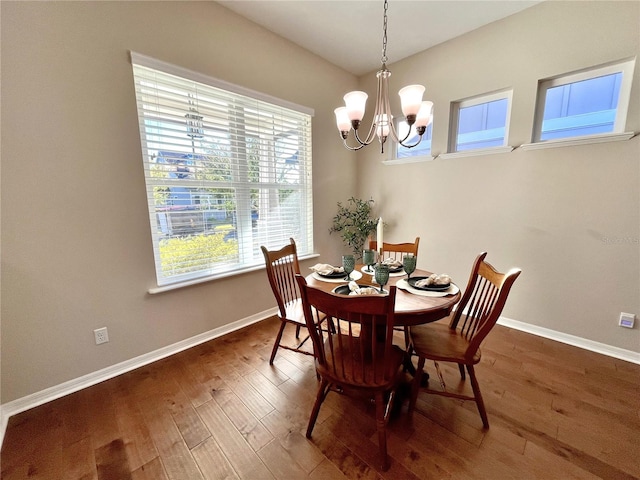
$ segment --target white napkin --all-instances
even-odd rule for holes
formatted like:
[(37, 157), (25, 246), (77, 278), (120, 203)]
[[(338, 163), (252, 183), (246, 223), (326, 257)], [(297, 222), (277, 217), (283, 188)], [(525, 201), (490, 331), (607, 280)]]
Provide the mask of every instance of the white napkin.
[(451, 283), (450, 275), (444, 274), (433, 274), (428, 277), (415, 282), (415, 287), (423, 287), (433, 285), (446, 285)]
[(403, 266), (402, 262), (389, 257), (390, 258), (384, 259), (382, 263), (388, 265), (390, 269), (395, 269), (399, 268)]
[(379, 293), (377, 289), (373, 287), (359, 287), (355, 281), (351, 281), (348, 285), (350, 290), (350, 295), (371, 295)]
[(460, 289), (453, 283), (450, 284), (449, 288), (443, 291), (439, 290), (435, 291), (433, 290), (429, 290), (414, 288), (403, 278), (396, 283), (396, 287), (406, 291), (413, 295), (428, 297), (442, 297), (454, 295), (458, 293)]
[(344, 272), (343, 267), (336, 267), (329, 264), (323, 264), (319, 263), (315, 265), (310, 267), (309, 268), (313, 271), (321, 275), (328, 275), (334, 273), (340, 273)]

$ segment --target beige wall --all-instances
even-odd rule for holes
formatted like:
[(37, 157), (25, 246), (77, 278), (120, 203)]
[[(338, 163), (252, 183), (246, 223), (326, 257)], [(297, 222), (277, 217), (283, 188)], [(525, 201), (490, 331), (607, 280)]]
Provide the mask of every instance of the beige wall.
[[(2, 85), (2, 301), (2, 403), (8, 402), (275, 307), (264, 270), (153, 296), (146, 293), (155, 280), (132, 72), (129, 57), (130, 50), (316, 109), (313, 126), (316, 250), (335, 256), (340, 250), (339, 238), (326, 234), (338, 200), (355, 191), (354, 156), (339, 145), (331, 106), (347, 91), (356, 87), (356, 78), (211, 2), (1, 2)], [(96, 347), (92, 330), (107, 325), (111, 342)]]
[[(616, 326), (619, 312), (640, 313), (640, 137), (628, 141), (531, 151), (516, 149), (513, 153), (432, 161), (427, 163), (387, 166), (379, 162), (383, 157), (371, 147), (358, 154), (359, 171), (358, 188), (361, 197), (373, 196), (388, 226), (385, 239), (395, 242), (421, 236), (419, 266), (450, 274), (464, 285), (472, 262), (479, 251), (489, 251), (488, 260), (501, 270), (515, 265), (523, 269), (504, 311), (505, 317), (640, 353), (640, 328), (629, 330)], [(640, 50), (640, 2), (555, 2), (547, 2), (390, 66), (393, 93), (406, 84), (422, 83), (427, 86), (426, 97), (435, 103), (433, 153), (446, 153), (450, 102), (503, 88), (513, 88), (512, 120), (509, 142), (514, 147), (531, 141), (537, 80), (637, 55)], [(640, 131), (640, 65), (636, 66), (626, 131)], [(375, 75), (362, 76), (362, 86), (369, 92), (375, 91)], [(393, 38), (390, 33), (389, 50), (393, 49)]]
[[(341, 147), (331, 113), (344, 93), (358, 85), (354, 77), (210, 2), (2, 2), (1, 6), (2, 88), (2, 324), (1, 328), (2, 404), (269, 309), (274, 305), (263, 270), (154, 296), (146, 294), (155, 281), (132, 77), (128, 54), (131, 50), (316, 109), (313, 125), (315, 248), (327, 262), (337, 259), (342, 249), (338, 237), (327, 235), (336, 202), (357, 192), (364, 197), (372, 195), (389, 225), (388, 240), (421, 237), (421, 266), (448, 272), (463, 284), (474, 255), (485, 248), (498, 268), (517, 265), (524, 269), (505, 312), (508, 317), (637, 351), (639, 333), (614, 327), (619, 311), (639, 312), (639, 244), (605, 244), (602, 236), (639, 238), (639, 139), (618, 143), (452, 160), (385, 168), (371, 146), (357, 158)], [(638, 53), (638, 3), (548, 3), (392, 66), (394, 90), (410, 82), (426, 82), (430, 98), (436, 100), (435, 151), (445, 151), (448, 101), (506, 86), (514, 86), (514, 121), (510, 143), (517, 145), (529, 140), (536, 79)], [(107, 325), (111, 342), (95, 347), (92, 329)], [(638, 77), (628, 129), (638, 131)]]

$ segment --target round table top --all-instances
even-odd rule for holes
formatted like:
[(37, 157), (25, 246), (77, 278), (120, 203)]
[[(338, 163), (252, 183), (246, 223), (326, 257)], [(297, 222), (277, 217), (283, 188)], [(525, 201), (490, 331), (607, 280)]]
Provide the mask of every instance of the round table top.
[[(449, 315), (454, 305), (459, 302), (461, 295), (459, 291), (455, 295), (439, 296), (423, 296), (414, 294), (402, 289), (398, 288), (396, 295), (395, 316), (397, 325), (416, 325), (436, 321)], [(306, 276), (307, 285), (329, 292), (339, 285), (347, 284), (348, 282), (325, 281), (312, 273)], [(361, 285), (377, 285), (370, 274), (362, 273), (362, 277), (356, 281)], [(400, 276), (391, 274), (389, 278), (389, 283), (385, 285), (385, 289), (401, 280), (406, 278), (406, 273)], [(418, 269), (411, 276), (429, 276), (431, 272)], [(357, 265), (355, 271), (361, 272), (363, 265)]]

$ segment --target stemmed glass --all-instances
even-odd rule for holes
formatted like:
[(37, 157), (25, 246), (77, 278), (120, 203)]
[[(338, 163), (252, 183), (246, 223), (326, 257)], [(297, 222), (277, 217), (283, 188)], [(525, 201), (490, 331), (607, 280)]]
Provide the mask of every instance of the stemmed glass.
[(407, 274), (407, 281), (409, 280), (411, 273), (413, 273), (416, 269), (416, 267), (417, 257), (413, 255), (405, 255), (403, 258), (403, 268), (404, 270)]
[(343, 255), (342, 258), (342, 265), (344, 270), (347, 275), (345, 279), (345, 280), (350, 281), (353, 279), (350, 277), (350, 273), (354, 271), (355, 265), (355, 259), (354, 255)]
[(367, 265), (366, 269), (365, 270), (367, 273), (372, 274), (374, 270), (373, 271), (372, 266), (375, 262), (375, 251), (373, 250), (368, 249), (363, 251), (363, 263)]
[(375, 278), (376, 282), (380, 285), (380, 293), (385, 293), (383, 288), (389, 280), (389, 266), (385, 264), (378, 263), (375, 269)]

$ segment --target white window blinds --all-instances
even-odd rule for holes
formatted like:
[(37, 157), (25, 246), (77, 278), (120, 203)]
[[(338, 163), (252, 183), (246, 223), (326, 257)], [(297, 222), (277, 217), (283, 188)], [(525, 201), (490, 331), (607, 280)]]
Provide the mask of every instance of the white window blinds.
[(166, 285), (253, 268), (265, 263), (259, 246), (264, 245), (271, 249), (282, 248), (292, 236), (296, 241), (299, 255), (313, 252), (311, 133), (312, 110), (285, 102), (133, 53), (132, 58), (144, 169), (158, 285)]

